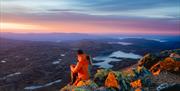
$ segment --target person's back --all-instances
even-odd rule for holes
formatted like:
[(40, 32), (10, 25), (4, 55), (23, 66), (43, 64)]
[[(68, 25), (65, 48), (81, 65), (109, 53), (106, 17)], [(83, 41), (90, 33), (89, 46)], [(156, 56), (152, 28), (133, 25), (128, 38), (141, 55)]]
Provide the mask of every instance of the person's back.
[(89, 78), (89, 74), (88, 69), (89, 63), (86, 57), (88, 56), (82, 52), (84, 51), (80, 50), (78, 52), (77, 58), (78, 56), (77, 60), (78, 58), (78, 61), (75, 67), (71, 66), (71, 69), (72, 73), (78, 73), (78, 79), (81, 80), (88, 80)]
[(79, 68), (78, 77), (81, 78), (82, 80), (86, 80), (89, 79), (89, 74), (88, 69), (89, 63), (87, 59), (86, 58), (86, 54), (81, 54), (83, 55), (79, 55), (78, 58), (79, 62), (77, 62), (81, 65), (82, 65), (80, 69)]

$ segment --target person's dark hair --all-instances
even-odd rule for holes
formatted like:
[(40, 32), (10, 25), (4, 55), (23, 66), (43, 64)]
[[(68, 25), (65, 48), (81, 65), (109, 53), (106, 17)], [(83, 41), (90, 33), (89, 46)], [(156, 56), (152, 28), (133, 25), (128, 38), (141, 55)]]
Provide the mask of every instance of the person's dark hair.
[(90, 56), (88, 55), (87, 54), (86, 58), (88, 61), (90, 65), (92, 65), (92, 61)]
[(83, 50), (79, 50), (81, 49), (77, 50), (77, 54), (79, 55), (84, 53)]
[(89, 62), (90, 59), (90, 56), (88, 55), (87, 54), (86, 58)]

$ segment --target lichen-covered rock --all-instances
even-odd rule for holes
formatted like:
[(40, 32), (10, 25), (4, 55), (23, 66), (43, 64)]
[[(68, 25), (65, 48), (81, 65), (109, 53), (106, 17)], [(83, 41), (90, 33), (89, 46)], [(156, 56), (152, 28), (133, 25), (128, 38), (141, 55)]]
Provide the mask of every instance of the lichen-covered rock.
[[(170, 55), (173, 53), (180, 55), (180, 49), (177, 49), (173, 50), (169, 50), (163, 51), (159, 53), (154, 54), (150, 54), (150, 53), (145, 55), (144, 57), (139, 60), (138, 64), (139, 66), (143, 66), (148, 69), (150, 69), (152, 66), (161, 61), (163, 61), (167, 58), (171, 56)], [(179, 58), (175, 58), (173, 59), (177, 62), (177, 65), (180, 64), (178, 60), (176, 60), (174, 59), (178, 59)]]
[(176, 66), (180, 66), (180, 65), (176, 64), (176, 62), (180, 62), (172, 58), (168, 58), (171, 53), (180, 53), (178, 48), (178, 50), (163, 51), (163, 52), (155, 54), (148, 54), (143, 57), (139, 62), (138, 65), (134, 65), (134, 68), (130, 67), (122, 71), (113, 71), (110, 69), (101, 69), (96, 71), (98, 72), (94, 75), (94, 79), (87, 81), (80, 81), (78, 86), (72, 86), (68, 85), (61, 89), (61, 91), (120, 91), (152, 91), (156, 90), (156, 87), (161, 84), (165, 82), (168, 82), (169, 84), (174, 83), (179, 84), (180, 78), (180, 76), (176, 74), (171, 73), (169, 70), (162, 70), (162, 72), (156, 76), (153, 76), (151, 71), (150, 70), (151, 67), (158, 63), (162, 63), (160, 64), (165, 66), (163, 67), (166, 69), (170, 67), (173, 68), (174, 71), (175, 67)]
[(99, 86), (104, 86), (104, 83), (108, 75), (108, 73), (112, 70), (108, 69), (99, 69), (101, 70), (97, 70), (97, 72), (94, 76), (94, 80), (97, 84)]
[(105, 86), (107, 87), (118, 88), (119, 90), (120, 86), (116, 78), (114, 73), (113, 72), (109, 72), (108, 75), (108, 76), (105, 81)]

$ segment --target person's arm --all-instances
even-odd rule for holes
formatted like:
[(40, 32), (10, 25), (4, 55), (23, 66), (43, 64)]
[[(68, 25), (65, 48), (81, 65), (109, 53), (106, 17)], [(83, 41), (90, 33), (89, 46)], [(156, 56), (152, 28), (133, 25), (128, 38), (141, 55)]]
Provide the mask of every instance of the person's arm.
[(83, 66), (82, 62), (78, 62), (76, 66), (74, 67), (76, 68), (71, 67), (71, 71), (74, 73), (77, 73), (82, 67)]

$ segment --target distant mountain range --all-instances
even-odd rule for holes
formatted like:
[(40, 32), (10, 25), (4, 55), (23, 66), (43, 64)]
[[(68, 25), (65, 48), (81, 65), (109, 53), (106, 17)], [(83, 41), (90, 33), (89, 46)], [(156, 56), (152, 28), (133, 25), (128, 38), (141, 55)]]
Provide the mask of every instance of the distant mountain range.
[(69, 40), (74, 40), (89, 39), (97, 39), (103, 37), (101, 36), (92, 35), (88, 34), (74, 33), (22, 33), (24, 34), (20, 33), (1, 33), (0, 37), (11, 39), (19, 40), (23, 40), (38, 41), (53, 41), (57, 42)]
[(149, 35), (120, 35), (116, 34), (118, 35), (113, 34), (99, 35), (91, 34), (75, 33), (15, 33), (3, 32), (5, 33), (0, 33), (0, 37), (6, 38), (9, 39), (22, 40), (39, 41), (48, 41), (59, 42), (61, 41), (74, 40), (72, 41), (76, 40), (91, 39), (95, 39), (95, 40), (99, 39), (103, 40), (112, 39), (118, 39), (118, 40), (130, 38), (142, 39), (151, 40), (162, 42), (171, 41), (180, 41), (180, 36), (171, 36)]

